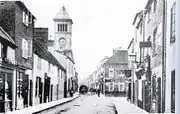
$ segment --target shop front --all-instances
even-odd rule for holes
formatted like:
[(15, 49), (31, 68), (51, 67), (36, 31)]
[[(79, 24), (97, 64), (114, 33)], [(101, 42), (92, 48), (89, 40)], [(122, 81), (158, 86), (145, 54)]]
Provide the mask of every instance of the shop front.
[(13, 92), (13, 81), (15, 81), (13, 77), (14, 77), (14, 69), (9, 67), (10, 68), (7, 68), (0, 66), (0, 112), (5, 112), (14, 110), (13, 109), (13, 96), (15, 92)]
[(15, 79), (15, 68), (16, 70), (15, 63), (15, 50), (17, 47), (13, 39), (4, 31), (2, 27), (0, 27), (0, 113), (3, 112), (12, 111), (14, 109), (15, 103), (15, 88), (14, 88), (16, 80)]

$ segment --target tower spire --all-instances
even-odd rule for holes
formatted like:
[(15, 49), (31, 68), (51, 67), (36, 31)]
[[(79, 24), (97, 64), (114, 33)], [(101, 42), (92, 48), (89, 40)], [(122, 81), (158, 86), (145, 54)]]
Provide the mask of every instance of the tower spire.
[(65, 11), (65, 9), (66, 11), (65, 6), (63, 3), (62, 10)]

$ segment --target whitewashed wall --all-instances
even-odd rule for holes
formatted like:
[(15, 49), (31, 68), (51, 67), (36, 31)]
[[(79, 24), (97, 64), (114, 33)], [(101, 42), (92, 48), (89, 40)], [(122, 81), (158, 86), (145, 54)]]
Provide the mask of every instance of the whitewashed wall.
[[(46, 72), (48, 76), (51, 77), (51, 84), (53, 84), (53, 100), (56, 100), (57, 96), (57, 89), (56, 87), (58, 86), (56, 86), (58, 83), (58, 77), (57, 68), (58, 70), (57, 66), (50, 64), (50, 72), (49, 69), (49, 62), (43, 59), (41, 59), (41, 69), (37, 68), (38, 62), (38, 58), (39, 58), (35, 53), (34, 55), (34, 59), (33, 74), (33, 82), (36, 82), (36, 77), (39, 77), (43, 80), (41, 80), (44, 84), (44, 76)], [(39, 102), (38, 97), (35, 97), (35, 84), (37, 83), (33, 83), (33, 98), (35, 98), (33, 102), (35, 103), (33, 104), (39, 104)]]
[(166, 96), (165, 94), (166, 99), (165, 97), (166, 100), (165, 105), (166, 103), (165, 107), (165, 111), (166, 113), (170, 113), (171, 111), (171, 70), (172, 72), (175, 68), (175, 43), (171, 44), (170, 43), (170, 33), (171, 17), (171, 10), (173, 3), (177, 0), (167, 0), (167, 26), (166, 39), (167, 43), (166, 41), (167, 47), (167, 54), (166, 59), (167, 57), (166, 62), (167, 65), (166, 70)]

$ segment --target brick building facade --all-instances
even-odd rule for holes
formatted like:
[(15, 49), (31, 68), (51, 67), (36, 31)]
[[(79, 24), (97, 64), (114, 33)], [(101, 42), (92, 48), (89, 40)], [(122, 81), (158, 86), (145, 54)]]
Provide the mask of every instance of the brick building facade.
[(15, 99), (17, 100), (15, 101), (13, 105), (13, 109), (20, 109), (27, 106), (32, 105), (31, 96), (30, 89), (32, 88), (29, 83), (32, 82), (32, 73), (33, 61), (32, 46), (34, 30), (34, 26), (35, 18), (32, 13), (28, 10), (24, 3), (20, 1), (1, 1), (0, 8), (0, 24), (4, 29), (12, 38), (15, 42), (18, 47), (15, 51), (16, 68), (16, 72), (15, 79), (17, 80), (16, 87), (17, 94)]

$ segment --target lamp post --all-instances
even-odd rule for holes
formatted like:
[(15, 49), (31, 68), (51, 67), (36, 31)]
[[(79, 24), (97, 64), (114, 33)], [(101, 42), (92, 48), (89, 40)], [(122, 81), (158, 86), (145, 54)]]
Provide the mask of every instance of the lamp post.
[(103, 67), (103, 72), (102, 73), (103, 81), (102, 79), (103, 83), (103, 92), (105, 96), (105, 83), (106, 85), (105, 80), (105, 69)]

